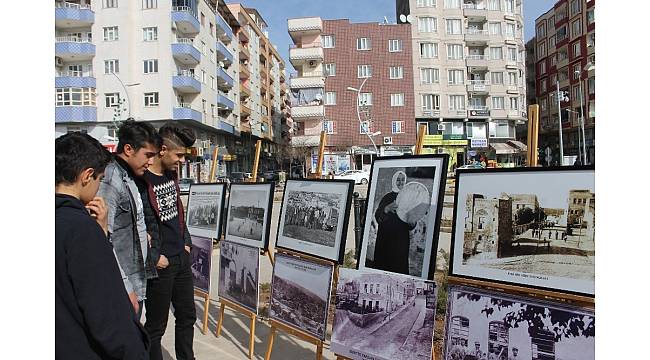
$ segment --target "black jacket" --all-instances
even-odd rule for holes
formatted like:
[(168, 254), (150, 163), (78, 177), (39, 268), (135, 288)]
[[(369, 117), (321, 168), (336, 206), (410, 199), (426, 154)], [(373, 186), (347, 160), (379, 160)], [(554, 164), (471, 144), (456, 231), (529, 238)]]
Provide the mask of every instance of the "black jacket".
[(55, 351), (57, 359), (148, 359), (149, 339), (136, 317), (124, 287), (114, 255), (112, 247), (98, 223), (90, 216), (81, 201), (71, 196), (56, 193), (55, 224)]

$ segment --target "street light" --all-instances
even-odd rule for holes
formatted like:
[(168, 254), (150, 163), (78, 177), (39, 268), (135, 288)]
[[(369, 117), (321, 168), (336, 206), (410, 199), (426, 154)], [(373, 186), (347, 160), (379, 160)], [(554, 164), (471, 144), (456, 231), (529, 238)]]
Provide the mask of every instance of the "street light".
[[(580, 143), (581, 135), (579, 130), (578, 132), (578, 160), (581, 162), (583, 162), (583, 156), (580, 154), (582, 153), (581, 148), (581, 141)], [(573, 113), (577, 115), (575, 116), (580, 116), (581, 114), (580, 112), (574, 111), (570, 109), (567, 109), (567, 111)], [(583, 144), (584, 142), (584, 132), (583, 134)], [(585, 164), (584, 162), (583, 165)]]
[[(356, 111), (358, 120), (361, 126), (362, 122), (360, 117), (359, 106), (361, 102), (360, 97), (360, 96), (362, 89), (366, 82), (368, 78), (365, 78), (362, 82), (360, 87), (357, 89), (348, 85), (347, 90), (353, 91), (357, 93), (357, 100)], [(373, 138), (373, 136), (379, 135), (380, 133), (381, 132), (376, 132), (371, 134), (369, 133), (371, 132), (367, 131), (365, 133), (369, 138), (374, 148), (375, 152), (376, 155), (380, 154)], [(369, 124), (368, 122), (368, 130), (369, 130), (370, 122)]]
[(569, 99), (566, 92), (560, 92), (559, 85), (559, 81), (556, 81), (556, 95), (558, 108), (559, 124), (559, 133), (560, 155), (560, 166), (562, 166), (564, 161), (563, 142), (562, 125), (561, 106), (560, 101), (568, 101)]
[[(584, 93), (583, 86), (581, 76), (582, 70), (579, 69), (574, 72), (579, 76), (580, 95), (581, 107), (580, 111), (581, 115), (581, 124), (580, 122), (583, 144), (583, 164), (587, 164), (586, 151), (586, 140), (584, 126), (584, 97), (587, 95)], [(591, 63), (589, 63), (583, 68), (588, 72), (594, 70), (595, 66)]]
[[(110, 74), (114, 75), (117, 79), (123, 88), (125, 92), (127, 99), (128, 106), (127, 104), (128, 114), (127, 119), (131, 118), (130, 99), (129, 94), (127, 89), (127, 85), (128, 87), (140, 85), (141, 83), (124, 84), (120, 77), (111, 70)], [(120, 112), (121, 114), (121, 109)]]

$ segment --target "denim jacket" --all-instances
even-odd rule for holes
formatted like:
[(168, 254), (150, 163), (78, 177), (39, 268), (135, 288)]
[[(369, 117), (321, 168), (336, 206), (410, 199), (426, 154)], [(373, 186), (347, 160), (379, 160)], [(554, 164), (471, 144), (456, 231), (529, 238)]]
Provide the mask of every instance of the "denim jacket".
[(113, 245), (114, 251), (127, 293), (135, 292), (139, 300), (144, 300), (146, 293), (146, 284), (148, 279), (157, 277), (155, 265), (149, 256), (143, 256), (142, 247), (146, 247), (147, 239), (141, 239), (138, 233), (136, 197), (140, 196), (134, 181), (129, 172), (118, 160), (113, 160), (106, 168), (97, 195), (103, 198), (106, 203), (108, 214), (108, 222), (109, 238)]

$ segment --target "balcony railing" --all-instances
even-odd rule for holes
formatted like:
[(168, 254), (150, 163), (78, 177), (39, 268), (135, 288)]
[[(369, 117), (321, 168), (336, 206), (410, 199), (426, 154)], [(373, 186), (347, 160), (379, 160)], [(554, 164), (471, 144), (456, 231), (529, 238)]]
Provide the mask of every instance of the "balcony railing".
[(466, 30), (465, 34), (470, 35), (489, 35), (488, 30), (479, 29), (473, 28), (466, 28)]
[(172, 9), (173, 12), (188, 12), (193, 13), (192, 8), (188, 6), (173, 6)]
[(87, 36), (82, 36), (80, 37), (75, 35), (71, 35), (69, 36), (60, 36), (56, 37), (55, 41), (58, 43), (65, 42), (86, 43), (90, 43), (93, 41)]
[(468, 84), (471, 85), (490, 85), (490, 81), (488, 80), (468, 80)]
[(173, 74), (175, 76), (181, 76), (193, 78), (198, 81), (200, 82), (202, 81), (201, 77), (197, 74), (191, 71), (187, 70), (180, 70), (178, 71), (174, 71)]
[(91, 71), (80, 71), (67, 70), (63, 71), (58, 71), (57, 73), (57, 77), (94, 77), (94, 73)]
[(56, 2), (55, 5), (56, 8), (62, 8), (81, 9), (91, 9), (91, 6), (88, 4), (83, 4), (68, 2)]
[(489, 107), (485, 105), (473, 105), (469, 104), (467, 108), (469, 110), (482, 110), (484, 111), (489, 110)]
[(467, 55), (466, 58), (468, 60), (488, 60), (488, 56), (486, 55)]

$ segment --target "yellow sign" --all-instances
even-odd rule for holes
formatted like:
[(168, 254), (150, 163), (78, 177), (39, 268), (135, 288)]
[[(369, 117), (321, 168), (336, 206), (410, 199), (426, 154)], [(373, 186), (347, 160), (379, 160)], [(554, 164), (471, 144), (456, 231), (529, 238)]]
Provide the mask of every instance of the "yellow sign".
[(443, 140), (443, 135), (425, 135), (423, 141), (423, 146), (466, 146), (469, 142), (466, 140)]

